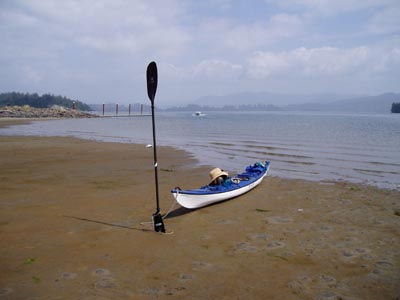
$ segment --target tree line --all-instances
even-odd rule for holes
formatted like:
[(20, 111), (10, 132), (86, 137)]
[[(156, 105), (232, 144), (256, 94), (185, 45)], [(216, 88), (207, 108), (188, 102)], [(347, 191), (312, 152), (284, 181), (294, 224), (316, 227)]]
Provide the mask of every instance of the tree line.
[(78, 110), (87, 111), (91, 111), (90, 107), (86, 104), (80, 101), (76, 100), (72, 100), (63, 96), (57, 96), (49, 94), (44, 94), (40, 96), (36, 93), (31, 94), (27, 93), (9, 92), (11, 93), (4, 93), (0, 94), (0, 107), (5, 106), (19, 106), (28, 105), (32, 107), (39, 108), (47, 108), (56, 105), (62, 106), (68, 108), (74, 108)]
[(392, 105), (391, 112), (394, 113), (400, 113), (400, 102), (396, 103), (393, 103)]
[(250, 104), (230, 105), (226, 105), (219, 107), (204, 105), (193, 104), (189, 104), (185, 106), (176, 106), (169, 108), (163, 110), (168, 111), (203, 111), (201, 112), (208, 111), (282, 111), (283, 109), (277, 106), (269, 104)]

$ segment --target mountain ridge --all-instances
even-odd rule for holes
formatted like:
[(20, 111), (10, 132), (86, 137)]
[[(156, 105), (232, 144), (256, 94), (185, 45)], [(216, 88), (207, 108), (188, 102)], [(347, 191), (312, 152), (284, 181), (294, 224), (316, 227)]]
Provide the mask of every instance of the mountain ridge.
[(332, 93), (303, 94), (293, 93), (284, 94), (282, 93), (260, 92), (241, 92), (237, 93), (224, 95), (214, 95), (204, 96), (196, 99), (194, 103), (201, 103), (204, 105), (216, 105), (216, 103), (223, 105), (230, 105), (253, 104), (251, 105), (264, 104), (277, 105), (281, 106), (302, 103), (307, 103), (324, 102), (330, 102), (355, 97), (358, 95), (347, 94), (343, 95)]
[(266, 93), (240, 93), (221, 96), (207, 96), (198, 98), (195, 103), (185, 106), (200, 109), (203, 107), (209, 109), (213, 108), (233, 107), (245, 109), (247, 106), (253, 110), (257, 107), (268, 110), (283, 110), (290, 111), (294, 110), (317, 111), (338, 111), (349, 112), (382, 113), (390, 112), (391, 106), (393, 102), (400, 102), (400, 93), (388, 92), (373, 96), (338, 95), (336, 94), (311, 94), (307, 95)]

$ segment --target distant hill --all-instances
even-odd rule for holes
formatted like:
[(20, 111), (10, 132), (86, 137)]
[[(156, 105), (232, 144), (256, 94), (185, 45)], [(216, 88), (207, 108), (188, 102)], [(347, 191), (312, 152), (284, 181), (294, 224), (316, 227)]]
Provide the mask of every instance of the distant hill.
[(369, 113), (390, 113), (392, 105), (392, 103), (400, 101), (400, 94), (396, 93), (387, 93), (375, 96), (370, 96), (353, 98), (335, 101), (328, 103), (308, 103), (296, 105), (289, 105), (285, 108), (288, 110), (297, 110), (320, 111), (331, 111), (346, 112)]
[(203, 110), (221, 109), (228, 110), (284, 110), (291, 111), (295, 110), (310, 111), (331, 111), (346, 112), (369, 113), (390, 113), (393, 102), (400, 102), (400, 94), (396, 93), (387, 93), (375, 96), (361, 96), (326, 94), (313, 94), (307, 95), (285, 94), (263, 93), (240, 93), (221, 96), (208, 96), (197, 99), (196, 104), (191, 104), (179, 110), (188, 110), (192, 109)]
[(184, 106), (176, 106), (164, 109), (164, 111), (185, 111), (192, 112), (199, 111), (203, 112), (210, 111), (281, 111), (285, 109), (274, 105), (266, 104), (268, 105), (263, 104), (251, 105), (253, 104), (239, 105), (232, 105), (214, 106), (204, 105), (191, 104)]
[(231, 94), (220, 96), (206, 96), (198, 98), (194, 103), (207, 106), (221, 107), (227, 105), (231, 105), (235, 106), (240, 105), (265, 105), (284, 106), (299, 103), (326, 103), (353, 97), (350, 95), (324, 94), (283, 94), (263, 92), (244, 92), (242, 93)]
[(31, 94), (25, 93), (9, 92), (11, 93), (4, 93), (0, 94), (0, 107), (5, 106), (21, 106), (28, 105), (32, 107), (39, 108), (47, 108), (56, 105), (62, 106), (68, 108), (72, 108), (75, 106), (76, 109), (84, 111), (91, 111), (90, 107), (86, 104), (82, 102), (76, 100), (72, 100), (62, 96), (57, 96), (49, 94), (44, 94), (40, 96), (36, 93)]

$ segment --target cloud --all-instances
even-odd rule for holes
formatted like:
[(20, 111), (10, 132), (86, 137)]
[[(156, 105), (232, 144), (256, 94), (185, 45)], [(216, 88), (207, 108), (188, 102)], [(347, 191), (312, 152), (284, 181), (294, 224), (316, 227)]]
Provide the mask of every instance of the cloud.
[(331, 16), (344, 13), (348, 13), (366, 10), (374, 8), (381, 8), (387, 6), (397, 5), (398, 1), (396, 0), (365, 0), (361, 1), (357, 0), (334, 0), (336, 1), (328, 0), (281, 0), (278, 2), (271, 0), (266, 0), (267, 2), (272, 3), (277, 3), (277, 5), (286, 9), (291, 10), (299, 11), (300, 10), (307, 14), (314, 15)]
[[(347, 16), (351, 15), (349, 20), (354, 24), (358, 23), (360, 16), (366, 19), (366, 25), (361, 27), (368, 32), (366, 33), (381, 34), (386, 34), (395, 33), (400, 31), (400, 1), (396, 0), (366, 0), (362, 1), (356, 0), (337, 0), (333, 1), (329, 0), (280, 0), (277, 5), (284, 8), (288, 11), (292, 11), (306, 19), (312, 22), (316, 22), (320, 18), (330, 18), (336, 22), (341, 20), (334, 17)], [(267, 2), (273, 3), (272, 0), (267, 0)], [(351, 21), (351, 17), (355, 20)]]
[(304, 48), (297, 49), (292, 53), (294, 62), (299, 64), (302, 74), (307, 76), (334, 75), (342, 75), (351, 72), (353, 72), (365, 64), (368, 54), (368, 49), (364, 47), (360, 47), (349, 49), (341, 49), (330, 47), (323, 47), (321, 48), (308, 49)]
[[(146, 1), (124, 1), (120, 0), (112, 1), (93, 1), (89, 0), (77, 1), (52, 1), (48, 0), (34, 1), (20, 1), (8, 11), (9, 16), (2, 14), (1, 19), (9, 24), (11, 30), (15, 33), (22, 31), (33, 34), (31, 39), (25, 34), (23, 39), (29, 39), (34, 47), (41, 39), (62, 41), (66, 47), (72, 45), (81, 46), (89, 50), (117, 53), (124, 52), (139, 54), (150, 52), (166, 56), (179, 55), (191, 38), (189, 34), (176, 21), (182, 11), (179, 1), (155, 1), (150, 4)], [(21, 42), (18, 38), (14, 37), (14, 41)]]
[(367, 26), (368, 30), (372, 33), (381, 34), (393, 33), (400, 32), (400, 5), (393, 7), (387, 7), (380, 11), (374, 14), (370, 20)]
[(62, 93), (94, 102), (98, 99), (113, 98), (122, 99), (145, 96), (145, 81), (144, 72), (149, 61), (155, 60), (159, 66), (161, 94), (170, 99), (186, 101), (190, 97), (213, 93), (222, 94), (236, 91), (278, 89), (290, 85), (292, 90), (306, 90), (310, 87), (332, 88), (342, 92), (342, 87), (331, 85), (334, 79), (340, 79), (350, 87), (358, 84), (361, 78), (373, 89), (382, 90), (383, 86), (395, 91), (399, 88), (394, 78), (400, 77), (399, 30), (400, 1), (396, 0), (282, 0), (278, 1), (268, 0), (251, 2), (226, 0), (187, 1), (177, 0), (114, 0), (75, 0), (65, 1), (43, 0), (0, 0), (0, 35), (2, 39), (0, 50), (0, 91), (20, 90), (24, 91)]
[(26, 67), (22, 68), (21, 73), (24, 74), (23, 80), (27, 82), (32, 82), (36, 83), (42, 81), (44, 76), (43, 75), (39, 70), (36, 70), (29, 66), (24, 66)]
[(320, 78), (339, 77), (344, 75), (361, 74), (369, 74), (379, 72), (389, 72), (395, 70), (400, 66), (400, 61), (399, 48), (386, 49), (362, 47), (343, 49), (331, 47), (311, 48), (298, 48), (291, 51), (277, 52), (256, 52), (248, 59), (247, 71), (250, 77), (257, 78), (264, 78), (284, 74), (289, 77), (307, 77)]
[(182, 82), (197, 81), (201, 82), (205, 80), (217, 80), (221, 81), (225, 80), (229, 81), (230, 80), (239, 78), (243, 73), (244, 68), (243, 65), (237, 63), (233, 63), (226, 60), (218, 59), (207, 59), (193, 65), (185, 67), (180, 67), (173, 64), (167, 63), (159, 63), (158, 66), (160, 76), (164, 78), (164, 80), (171, 81), (177, 80)]
[(375, 59), (373, 64), (371, 66), (372, 71), (375, 73), (386, 73), (391, 71), (395, 73), (397, 73), (395, 77), (400, 76), (400, 47), (396, 48), (388, 49), (385, 51), (377, 51), (374, 54)]
[(303, 21), (299, 16), (291, 14), (279, 13), (263, 20), (255, 20), (252, 22), (241, 22), (236, 19), (223, 18), (221, 19), (204, 19), (199, 23), (198, 36), (202, 42), (216, 52), (244, 52), (249, 50), (254, 51), (255, 49), (264, 48), (283, 40), (292, 38), (303, 33)]
[(201, 62), (195, 66), (192, 73), (194, 77), (222, 78), (228, 78), (237, 77), (242, 71), (243, 67), (239, 64), (234, 64), (225, 60), (211, 59), (209, 60), (205, 60)]
[(257, 78), (264, 78), (275, 74), (279, 74), (287, 70), (291, 67), (290, 62), (286, 53), (279, 53), (256, 51), (248, 60), (248, 73), (250, 77)]

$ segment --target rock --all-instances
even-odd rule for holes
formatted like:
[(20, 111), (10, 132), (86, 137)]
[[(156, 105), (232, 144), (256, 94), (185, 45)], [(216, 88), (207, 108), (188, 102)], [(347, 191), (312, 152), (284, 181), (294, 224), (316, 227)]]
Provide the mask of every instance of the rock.
[(258, 252), (258, 248), (246, 242), (241, 242), (236, 245), (233, 250), (236, 252), (242, 252), (240, 253), (247, 252)]
[(191, 280), (195, 277), (191, 274), (182, 274), (179, 276), (180, 280), (186, 280), (184, 281), (188, 280)]
[(317, 296), (317, 299), (319, 300), (342, 300), (343, 298), (331, 291), (325, 291), (321, 293)]
[(271, 241), (267, 244), (266, 248), (269, 249), (274, 249), (281, 248), (285, 246), (285, 243), (278, 241)]
[(282, 224), (291, 223), (293, 221), (290, 217), (282, 216), (271, 216), (266, 218), (266, 223), (273, 224)]
[(54, 105), (50, 108), (36, 108), (25, 105), (23, 106), (7, 106), (0, 109), (0, 117), (7, 118), (91, 118), (98, 117), (97, 115), (89, 114), (91, 113), (71, 109), (56, 105)]
[(13, 289), (9, 288), (1, 288), (0, 291), (0, 296), (5, 296), (11, 294), (13, 291)]
[(101, 276), (99, 277), (105, 276), (109, 276), (111, 274), (109, 270), (101, 268), (96, 268), (98, 269), (94, 270), (92, 274), (96, 276)]
[(105, 289), (114, 288), (116, 286), (115, 281), (113, 278), (102, 278), (95, 283), (95, 287), (98, 289)]
[(77, 275), (76, 273), (67, 272), (63, 272), (61, 275), (62, 278), (65, 279), (73, 279), (78, 276)]
[(337, 279), (332, 276), (328, 275), (321, 275), (320, 278), (320, 282), (327, 285), (328, 286), (335, 286), (337, 281), (335, 280)]

